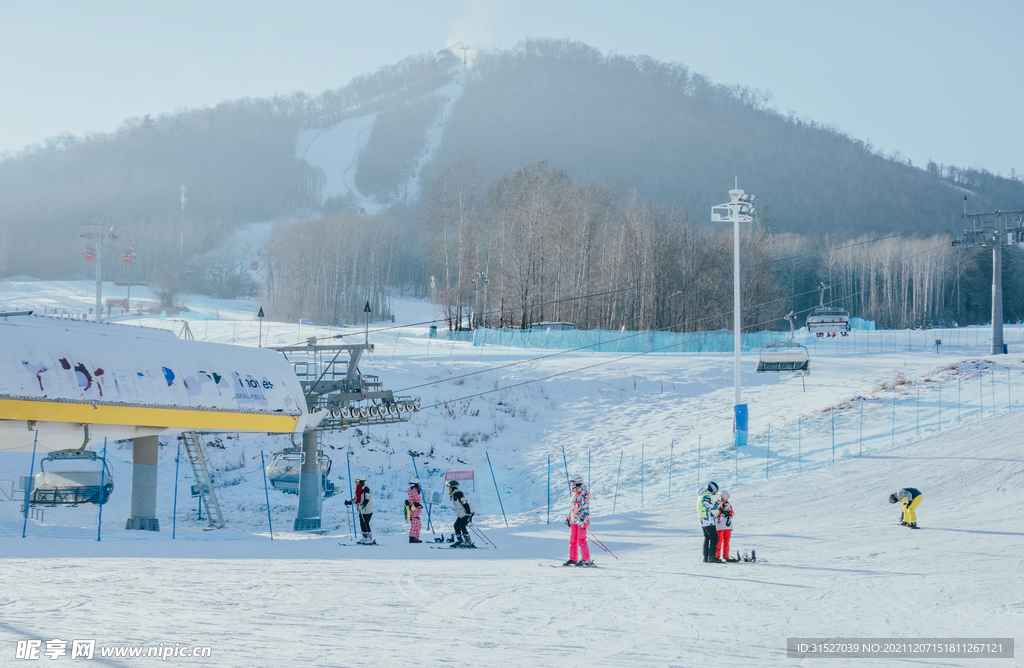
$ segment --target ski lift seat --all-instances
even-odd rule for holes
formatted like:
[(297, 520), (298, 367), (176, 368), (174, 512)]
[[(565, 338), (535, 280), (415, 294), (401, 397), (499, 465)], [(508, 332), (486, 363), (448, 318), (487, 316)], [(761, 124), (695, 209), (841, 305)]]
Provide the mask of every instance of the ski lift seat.
[(845, 308), (834, 306), (825, 306), (824, 301), (824, 291), (831, 288), (823, 283), (819, 286), (821, 292), (818, 307), (807, 317), (806, 322), (808, 332), (819, 337), (826, 335), (831, 336), (838, 334), (846, 336), (851, 329), (849, 312)]
[[(113, 478), (108, 464), (99, 460), (94, 452), (66, 450), (52, 452), (40, 461), (40, 472), (34, 477), (31, 498), (31, 506), (60, 506), (101, 505), (107, 501), (113, 489)], [(84, 460), (101, 462), (99, 466), (91, 469), (45, 470), (45, 462)]]
[(760, 351), (757, 372), (796, 372), (809, 373), (809, 356), (806, 348), (802, 345), (788, 342), (763, 345)]
[[(301, 472), (302, 454), (299, 448), (290, 448), (274, 454), (266, 469), (267, 478), (274, 489), (291, 494), (298, 494)], [(337, 491), (334, 484), (327, 479), (332, 467), (330, 458), (318, 452), (318, 466), (321, 476), (321, 483), (325, 497), (330, 497)]]

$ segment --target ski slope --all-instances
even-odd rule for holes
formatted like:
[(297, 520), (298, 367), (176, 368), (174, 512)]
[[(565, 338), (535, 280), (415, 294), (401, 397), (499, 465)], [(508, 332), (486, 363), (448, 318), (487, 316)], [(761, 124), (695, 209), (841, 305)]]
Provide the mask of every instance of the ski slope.
[[(798, 475), (747, 484), (732, 491), (738, 518), (732, 545), (769, 559), (765, 564), (702, 564), (692, 496), (642, 512), (598, 516), (592, 528), (620, 558), (617, 562), (598, 551), (599, 570), (547, 568), (564, 558), (567, 531), (557, 523), (487, 531), (499, 549), (442, 551), (383, 538), (379, 547), (340, 547), (335, 539), (258, 541), (217, 537), (171, 541), (167, 535), (106, 539), (102, 542), (7, 539), (0, 541), (5, 618), (0, 630), (9, 649), (21, 638), (98, 638), (100, 643), (152, 645), (161, 642), (213, 646), (211, 665), (478, 665), (500, 663), (546, 666), (784, 665), (787, 637), (1014, 637), (1024, 621), (1024, 578), (1021, 574), (1024, 526), (1017, 511), (1024, 499), (1019, 482), (1024, 463), (1012, 434), (1020, 429), (1020, 415), (1009, 414), (889, 451)], [(906, 484), (924, 491), (917, 532), (898, 527), (885, 496)], [(977, 665), (965, 660), (903, 660), (914, 665)], [(885, 666), (893, 662), (859, 659), (857, 666)]]
[[(380, 490), (373, 523), (379, 547), (351, 547), (342, 496), (324, 500), (324, 536), (292, 533), (296, 498), (270, 490), (275, 539), (269, 540), (258, 453), (286, 445), (267, 436), (244, 436), (213, 456), (218, 467), (241, 458), (220, 491), (229, 528), (211, 533), (179, 507), (177, 540), (170, 539), (170, 499), (158, 500), (161, 534), (124, 532), (104, 521), (103, 541), (45, 536), (45, 527), (29, 526), (29, 537), (0, 536), (0, 582), (5, 594), (0, 634), (7, 649), (18, 639), (96, 638), (100, 645), (212, 645), (211, 665), (478, 665), (496, 662), (544, 666), (793, 665), (784, 654), (788, 637), (1012, 637), (1024, 620), (1021, 456), (1016, 437), (1024, 412), (1012, 411), (1017, 385), (986, 385), (989, 379), (1021, 377), (1021, 355), (986, 357), (984, 334), (957, 349), (867, 352), (846, 357), (814, 352), (806, 389), (790, 375), (753, 373), (757, 354), (744, 354), (744, 398), (750, 405), (752, 442), (734, 464), (731, 451), (732, 357), (720, 354), (627, 356), (581, 351), (541, 359), (542, 351), (483, 347), (428, 338), (429, 303), (396, 299), (397, 323), (371, 327), (375, 350), (362, 364), (363, 372), (379, 375), (387, 388), (421, 395), (425, 409), (408, 424), (325, 435), (323, 448), (336, 461), (332, 479), (343, 485), (345, 455), (376, 484), (409, 475), (409, 450), (420, 452), (419, 467), (476, 470), (477, 523), (499, 548), (466, 551), (407, 544), (398, 491)], [(737, 517), (732, 550), (756, 551), (766, 564), (703, 564), (694, 490), (712, 476), (731, 493)], [(552, 569), (567, 557), (562, 446), (569, 471), (591, 479), (593, 530), (620, 558), (593, 551), (601, 570)], [(0, 307), (27, 308), (36, 303), (90, 302), (91, 283), (0, 283)], [(238, 302), (219, 310), (222, 319), (191, 322), (197, 339), (255, 346), (260, 335), (249, 304)], [(362, 326), (340, 329), (264, 322), (263, 346), (340, 333), (362, 340)], [(905, 485), (924, 491), (917, 532), (896, 526), (898, 511), (886, 497)], [(937, 383), (963, 389), (960, 416), (927, 400), (916, 428), (911, 427), (914, 391), (932, 396)], [(821, 430), (834, 414), (841, 425), (835, 465)], [(510, 527), (506, 528), (490, 483), (485, 452), (494, 463)], [(861, 403), (868, 414), (860, 457), (852, 421)], [(552, 524), (546, 524), (547, 457), (554, 462)], [(182, 324), (148, 316), (121, 320), (177, 330)], [(978, 665), (978, 660), (901, 660), (914, 665)], [(795, 457), (791, 428), (798, 419), (803, 424), (801, 457)], [(888, 401), (895, 396), (899, 412), (889, 445)], [(436, 510), (436, 529), (450, 534), (451, 512)], [(776, 430), (770, 449), (756, 438), (770, 423)], [(1017, 329), (1006, 329), (1011, 351), (1020, 350)], [(162, 463), (174, 460), (173, 443), (160, 447)], [(856, 666), (893, 665), (892, 661), (858, 659)], [(675, 478), (669, 488), (666, 466), (671, 452)], [(197, 310), (222, 301), (195, 297)], [(638, 485), (642, 447), (646, 487)], [(127, 482), (129, 469), (114, 469), (115, 479)], [(113, 448), (114, 455), (130, 460), (130, 450)], [(981, 665), (1015, 665), (994, 659)]]
[[(323, 129), (316, 128), (299, 131), (296, 140), (295, 158), (300, 162), (304, 160), (310, 165), (323, 171), (326, 181), (322, 191), (322, 198), (351, 196), (357, 207), (366, 215), (373, 215), (386, 209), (388, 205), (360, 192), (355, 183), (360, 156), (370, 137), (378, 114), (349, 118)], [(463, 93), (466, 78), (463, 74), (423, 96), (432, 95), (442, 98), (442, 109), (426, 128), (423, 146), (400, 189), (413, 201), (419, 200), (423, 185), (420, 179), (421, 170), (432, 159), (443, 138), (444, 129), (454, 106)]]

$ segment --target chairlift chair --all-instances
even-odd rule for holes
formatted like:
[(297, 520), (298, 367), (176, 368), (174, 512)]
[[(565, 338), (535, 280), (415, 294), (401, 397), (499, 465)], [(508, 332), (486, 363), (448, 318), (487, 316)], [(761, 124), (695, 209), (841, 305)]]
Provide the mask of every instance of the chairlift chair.
[[(99, 458), (95, 452), (83, 450), (58, 450), (50, 453), (40, 461), (40, 471), (34, 478), (30, 502), (33, 507), (47, 507), (93, 505), (101, 505), (107, 502), (114, 486), (112, 473), (107, 462)], [(98, 465), (88, 468), (73, 468), (61, 470), (46, 470), (46, 462), (74, 462), (69, 466), (78, 467), (83, 461), (96, 462)]]
[(130, 248), (129, 250), (123, 251), (121, 255), (121, 259), (122, 263), (129, 264), (133, 263), (134, 259), (134, 253)]
[(90, 261), (94, 261), (96, 256), (96, 251), (95, 247), (86, 246), (84, 250), (83, 256), (84, 260)]
[[(302, 459), (301, 448), (293, 447), (274, 454), (271, 461), (267, 466), (266, 473), (269, 481), (276, 490), (291, 494), (298, 494)], [(324, 498), (332, 496), (338, 491), (335, 485), (327, 479), (333, 464), (330, 458), (318, 451), (317, 458)]]
[(190, 265), (186, 265), (184, 271), (185, 275), (193, 275), (193, 267)]
[(809, 374), (809, 355), (806, 347), (794, 341), (793, 321), (795, 317), (792, 311), (785, 318), (790, 322), (790, 337), (788, 341), (771, 343), (761, 346), (756, 372), (793, 372), (803, 375)]
[(850, 316), (848, 311), (842, 307), (825, 306), (823, 302), (825, 289), (831, 289), (822, 282), (820, 286), (820, 294), (819, 305), (807, 318), (806, 324), (809, 332), (819, 337), (833, 337), (837, 335), (847, 336), (850, 330)]

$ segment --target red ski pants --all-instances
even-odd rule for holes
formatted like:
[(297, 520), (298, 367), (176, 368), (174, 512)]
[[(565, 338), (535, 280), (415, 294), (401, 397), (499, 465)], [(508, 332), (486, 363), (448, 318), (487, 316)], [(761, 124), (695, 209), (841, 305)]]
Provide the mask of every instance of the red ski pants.
[(716, 557), (722, 559), (727, 559), (729, 556), (729, 551), (731, 534), (732, 530), (730, 529), (725, 529), (723, 530), (718, 530), (718, 540)]
[(570, 528), (569, 555), (569, 560), (577, 561), (577, 546), (583, 560), (590, 560), (590, 554), (587, 542), (587, 527), (582, 525), (572, 524)]
[(419, 539), (421, 528), (421, 521), (419, 516), (411, 517), (411, 523), (409, 536), (410, 538)]

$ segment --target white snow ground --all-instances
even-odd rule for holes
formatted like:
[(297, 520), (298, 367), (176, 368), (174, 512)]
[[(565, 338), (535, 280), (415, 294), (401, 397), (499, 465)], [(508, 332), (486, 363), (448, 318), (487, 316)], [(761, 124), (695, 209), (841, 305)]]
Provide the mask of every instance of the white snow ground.
[[(242, 483), (221, 489), (230, 528), (209, 533), (179, 506), (177, 540), (170, 540), (170, 505), (160, 497), (161, 534), (121, 532), (104, 517), (103, 541), (44, 536), (48, 527), (29, 525), (29, 538), (0, 534), (3, 651), (12, 653), (17, 639), (96, 638), (101, 645), (211, 644), (210, 665), (478, 665), (497, 662), (539, 665), (792, 665), (784, 656), (787, 637), (1012, 637), (1024, 620), (1021, 454), (1015, 438), (1023, 413), (1015, 412), (1024, 362), (1016, 355), (984, 359), (984, 330), (959, 333), (961, 348), (928, 351), (929, 332), (856, 332), (860, 353), (838, 356), (822, 344), (804, 393), (796, 377), (751, 373), (756, 355), (744, 355), (744, 398), (751, 406), (752, 443), (736, 462), (730, 447), (732, 384), (729, 355), (648, 355), (615, 362), (622, 356), (579, 352), (538, 360), (541, 351), (481, 348), (426, 337), (429, 303), (398, 301), (395, 329), (374, 326), (375, 353), (361, 366), (394, 390), (435, 381), (416, 390), (426, 407), (448, 399), (450, 408), (426, 408), (409, 423), (357, 436), (354, 430), (324, 438), (338, 483), (347, 450), (358, 470), (378, 470), (370, 485), (407, 466), (408, 450), (423, 452), (420, 467), (476, 470), (478, 521), (499, 549), (447, 552), (405, 542), (399, 497), (380, 494), (374, 520), (379, 547), (341, 547), (349, 530), (340, 497), (324, 500), (324, 537), (291, 533), (296, 497), (270, 491), (276, 539), (269, 541), (257, 450), (281, 447), (272, 437), (245, 437), (214, 453), (222, 466), (243, 456)], [(703, 565), (694, 496), (699, 435), (703, 482), (713, 476), (732, 493), (738, 519), (732, 550), (756, 550), (767, 564)], [(565, 558), (563, 444), (570, 469), (592, 478), (593, 528), (620, 560), (594, 550), (602, 570), (549, 569)], [(0, 283), (0, 308), (89, 300), (90, 284)], [(191, 322), (196, 338), (253, 345), (258, 334), (251, 304), (239, 303), (219, 314), (240, 319)], [(899, 528), (886, 496), (904, 485), (923, 490), (919, 532)], [(288, 343), (340, 330), (269, 323), (271, 342)], [(494, 463), (511, 528), (505, 529), (487, 473), (485, 451)], [(905, 660), (914, 665), (1014, 665), (1012, 660)], [(552, 525), (546, 525), (547, 457), (554, 463)], [(467, 399), (459, 398), (555, 373), (557, 378)], [(514, 362), (521, 364), (448, 383), (445, 378)], [(127, 493), (127, 471), (114, 472), (119, 484), (109, 505)], [(638, 481), (641, 446), (646, 460), (643, 509)], [(831, 464), (830, 422), (836, 415), (836, 464)], [(666, 462), (671, 451), (675, 478), (670, 502)], [(1020, 350), (1019, 329), (1006, 329), (1012, 350)], [(859, 658), (852, 666), (884, 666), (894, 662)], [(614, 487), (620, 451), (624, 453), (620, 486)], [(149, 316), (141, 324), (180, 328)], [(161, 448), (161, 462), (174, 460), (172, 446)], [(914, 351), (899, 350), (906, 337), (918, 342)], [(763, 438), (769, 422), (774, 426), (769, 451)], [(434, 517), (447, 533), (450, 513)], [(339, 331), (360, 338), (360, 326)], [(857, 427), (864, 406), (863, 443)], [(945, 332), (947, 346), (959, 335)]]

